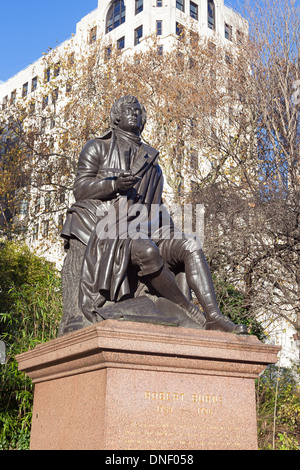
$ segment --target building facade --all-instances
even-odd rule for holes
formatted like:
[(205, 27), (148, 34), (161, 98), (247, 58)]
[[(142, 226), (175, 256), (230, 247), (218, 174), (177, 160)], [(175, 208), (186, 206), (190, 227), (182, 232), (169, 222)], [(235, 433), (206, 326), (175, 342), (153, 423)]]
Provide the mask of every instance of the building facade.
[[(162, 47), (167, 48), (172, 44), (180, 26), (191, 26), (198, 32), (200, 37), (206, 37), (226, 43), (238, 43), (241, 37), (247, 33), (247, 23), (238, 13), (224, 5), (224, 0), (125, 0), (105, 1), (99, 0), (98, 7), (80, 20), (76, 26), (76, 31), (73, 36), (57, 47), (57, 52), (68, 47), (75, 50), (82, 45), (91, 43), (101, 36), (108, 46), (114, 43), (125, 52), (144, 48), (146, 38), (154, 34), (160, 37)], [(38, 90), (39, 80), (50, 72), (44, 71), (44, 57), (42, 57), (0, 85), (0, 104), (5, 107), (19, 99), (27, 97)]]

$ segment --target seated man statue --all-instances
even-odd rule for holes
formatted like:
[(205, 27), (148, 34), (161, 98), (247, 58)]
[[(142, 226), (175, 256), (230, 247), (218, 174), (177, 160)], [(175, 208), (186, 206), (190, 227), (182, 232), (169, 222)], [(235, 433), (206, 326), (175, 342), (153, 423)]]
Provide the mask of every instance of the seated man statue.
[[(75, 204), (68, 210), (62, 233), (67, 253), (62, 273), (62, 282), (64, 301), (64, 312), (59, 335), (108, 318), (124, 319), (140, 305), (138, 321), (147, 321), (147, 315), (158, 317), (164, 324), (164, 317), (176, 316), (179, 311), (177, 325), (210, 329), (239, 334), (248, 334), (245, 325), (237, 325), (222, 314), (218, 306), (210, 271), (198, 240), (177, 231), (169, 217), (169, 237), (162, 236), (165, 226), (161, 224), (154, 228), (154, 221), (151, 217), (151, 207), (160, 207), (162, 203), (163, 177), (158, 161), (158, 151), (142, 142), (140, 136), (146, 121), (146, 110), (134, 96), (128, 96), (118, 99), (113, 105), (111, 111), (111, 130), (102, 137), (91, 140), (84, 147), (79, 157), (78, 171), (74, 185)], [(134, 221), (134, 207), (142, 207), (147, 215), (143, 230), (132, 234), (127, 230), (130, 222)], [(202, 310), (192, 303), (189, 291), (193, 291), (198, 300)], [(145, 298), (140, 287), (149, 293), (149, 302), (139, 304), (139, 299)], [(109, 224), (111, 233), (106, 229)], [(110, 212), (114, 217), (109, 218)]]

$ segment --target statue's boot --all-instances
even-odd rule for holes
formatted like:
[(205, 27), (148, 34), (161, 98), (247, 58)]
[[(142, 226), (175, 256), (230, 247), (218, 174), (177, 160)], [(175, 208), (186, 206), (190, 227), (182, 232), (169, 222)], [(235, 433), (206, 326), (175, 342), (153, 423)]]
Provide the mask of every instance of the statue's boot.
[(176, 304), (186, 313), (186, 315), (198, 324), (205, 327), (206, 321), (205, 316), (197, 306), (190, 302), (178, 286), (176, 282), (175, 277), (171, 271), (167, 267), (163, 266), (158, 272), (148, 276), (149, 281), (156, 291), (162, 296)]
[(222, 314), (218, 306), (210, 271), (206, 261), (202, 250), (198, 250), (191, 253), (188, 253), (185, 258), (185, 269), (188, 285), (194, 292), (206, 316), (206, 330), (216, 330), (238, 334), (247, 334), (247, 328), (245, 325), (233, 323), (230, 319)]

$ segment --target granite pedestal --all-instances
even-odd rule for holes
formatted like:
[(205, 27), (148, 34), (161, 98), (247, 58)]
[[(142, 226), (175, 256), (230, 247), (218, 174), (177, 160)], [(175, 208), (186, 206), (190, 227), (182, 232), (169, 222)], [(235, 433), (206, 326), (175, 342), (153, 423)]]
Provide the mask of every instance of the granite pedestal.
[(107, 320), (40, 345), (34, 349), (18, 356), (19, 369), (27, 373), (35, 385), (31, 440), (31, 449), (163, 450), (234, 449), (257, 450), (257, 436), (255, 390), (255, 379), (268, 365), (277, 361), (278, 347), (263, 344), (254, 336), (238, 336), (226, 333), (111, 320)]

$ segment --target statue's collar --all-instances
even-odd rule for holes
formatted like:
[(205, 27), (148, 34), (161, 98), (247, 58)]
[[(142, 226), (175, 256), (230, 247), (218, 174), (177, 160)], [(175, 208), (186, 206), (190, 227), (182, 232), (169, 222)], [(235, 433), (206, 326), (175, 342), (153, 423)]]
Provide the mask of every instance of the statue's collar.
[(117, 138), (118, 136), (122, 137), (130, 142), (134, 143), (137, 145), (142, 145), (143, 143), (141, 137), (129, 132), (127, 132), (117, 128), (113, 128), (96, 138), (102, 140), (107, 140), (111, 138)]
[(141, 137), (129, 132), (127, 132), (121, 129), (117, 128), (113, 130), (114, 131), (117, 138), (120, 137), (131, 143), (135, 144), (136, 145), (141, 145)]

